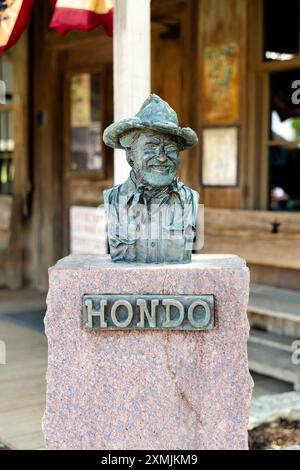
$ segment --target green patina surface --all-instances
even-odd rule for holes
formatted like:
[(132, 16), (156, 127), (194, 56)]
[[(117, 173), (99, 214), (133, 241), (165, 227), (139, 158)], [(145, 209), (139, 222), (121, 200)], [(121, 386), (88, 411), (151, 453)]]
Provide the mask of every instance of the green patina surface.
[(134, 117), (114, 123), (105, 129), (103, 137), (105, 143), (111, 147), (125, 149), (127, 160), (133, 169), (127, 181), (104, 192), (104, 199), (108, 222), (108, 237), (112, 261), (119, 261), (153, 263), (185, 263), (191, 260), (192, 247), (196, 231), (196, 220), (199, 197), (198, 193), (182, 183), (176, 176), (179, 163), (180, 151), (191, 147), (197, 143), (197, 136), (192, 129), (180, 127), (176, 113), (166, 102), (156, 95), (151, 94)]

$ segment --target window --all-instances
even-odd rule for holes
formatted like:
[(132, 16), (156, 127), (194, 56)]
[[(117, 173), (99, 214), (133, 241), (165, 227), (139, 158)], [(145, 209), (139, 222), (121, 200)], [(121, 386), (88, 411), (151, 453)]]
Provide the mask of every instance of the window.
[(292, 142), (293, 141), (300, 141), (300, 106), (292, 103), (292, 97), (294, 90), (292, 84), (300, 79), (300, 69), (295, 69), (297, 70), (278, 72), (274, 72), (270, 74), (270, 111), (269, 134), (269, 139), (277, 141), (280, 140)]
[[(292, 98), (295, 91), (294, 83), (300, 83), (300, 0), (289, 0), (289, 2), (275, 2), (271, 0), (264, 0), (261, 4), (263, 10), (261, 58), (260, 69), (263, 73), (260, 76), (262, 89), (262, 115), (264, 116), (262, 138), (263, 142), (261, 164), (261, 206), (270, 210), (291, 211), (300, 211), (300, 104), (293, 102)], [(289, 65), (288, 61), (292, 61), (292, 66)]]
[(14, 162), (13, 158), (14, 152), (13, 114), (13, 97), (12, 62), (9, 52), (0, 58), (0, 72), (1, 88), (3, 92), (2, 103), (0, 106), (0, 194), (11, 194), (13, 191), (14, 169)]
[(291, 97), (293, 92), (292, 83), (296, 80), (300, 80), (300, 68), (296, 70), (270, 73), (269, 135), (268, 146), (269, 176), (269, 200), (268, 205), (270, 210), (300, 210), (300, 106), (293, 104)]
[(103, 165), (103, 161), (101, 137), (102, 133), (102, 121), (101, 116), (102, 104), (100, 96), (101, 84), (101, 73), (90, 73), (86, 72), (71, 76), (70, 83), (70, 170), (76, 172), (102, 171)]
[(264, 0), (263, 9), (263, 60), (288, 60), (292, 59), (299, 54), (299, 44), (300, 40), (299, 27), (299, 0), (292, 0), (276, 2), (273, 0)]

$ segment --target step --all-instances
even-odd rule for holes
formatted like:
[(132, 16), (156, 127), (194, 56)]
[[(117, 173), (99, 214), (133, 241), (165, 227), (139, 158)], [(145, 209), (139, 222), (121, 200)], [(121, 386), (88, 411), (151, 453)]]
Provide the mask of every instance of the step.
[(298, 291), (279, 288), (256, 284), (251, 284), (250, 289), (250, 295), (248, 307), (248, 312), (281, 319), (288, 320), (293, 322), (300, 323), (300, 292)]
[(257, 344), (271, 347), (291, 353), (294, 351), (292, 345), (295, 340), (294, 338), (287, 337), (274, 334), (267, 332), (262, 331), (255, 329), (251, 329), (250, 332), (249, 343)]
[(300, 390), (300, 365), (294, 365), (291, 361), (291, 352), (280, 349), (274, 346), (263, 344), (250, 340), (248, 343), (248, 353), (249, 367), (251, 371), (276, 378), (287, 382), (294, 383), (294, 390)]
[(33, 312), (37, 311), (46, 310), (46, 294), (35, 290), (25, 288), (27, 289), (14, 290), (14, 291), (6, 289), (0, 289), (0, 314), (11, 314), (9, 313), (17, 314), (25, 312)]

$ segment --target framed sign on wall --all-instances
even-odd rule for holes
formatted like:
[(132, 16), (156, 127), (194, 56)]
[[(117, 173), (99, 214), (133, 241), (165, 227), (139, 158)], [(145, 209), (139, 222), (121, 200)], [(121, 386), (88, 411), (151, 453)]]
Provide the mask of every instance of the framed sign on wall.
[(234, 187), (238, 186), (238, 142), (239, 138), (238, 133), (238, 126), (234, 125), (220, 126), (207, 127), (202, 129), (202, 186), (225, 187)]
[(206, 124), (225, 123), (237, 122), (239, 118), (238, 89), (239, 78), (238, 73), (238, 45), (234, 43), (208, 47), (204, 50), (203, 67), (203, 90), (202, 94), (203, 120)]

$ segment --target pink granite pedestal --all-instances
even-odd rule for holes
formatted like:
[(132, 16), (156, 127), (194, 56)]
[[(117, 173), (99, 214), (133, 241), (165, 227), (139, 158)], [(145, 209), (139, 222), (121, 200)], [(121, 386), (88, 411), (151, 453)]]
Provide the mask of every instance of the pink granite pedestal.
[[(246, 312), (248, 297), (249, 273), (244, 261), (234, 255), (195, 255), (191, 264), (181, 265), (136, 265), (113, 263), (108, 256), (76, 256), (65, 257), (49, 270), (50, 286), (47, 301), (46, 330), (49, 346), (47, 381), (47, 403), (43, 424), (46, 448), (54, 449), (247, 449), (247, 427), (253, 382), (248, 370), (247, 343), (249, 328)], [(215, 294), (217, 326), (213, 331), (89, 331), (82, 328), (82, 305), (84, 293), (141, 294)]]

